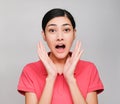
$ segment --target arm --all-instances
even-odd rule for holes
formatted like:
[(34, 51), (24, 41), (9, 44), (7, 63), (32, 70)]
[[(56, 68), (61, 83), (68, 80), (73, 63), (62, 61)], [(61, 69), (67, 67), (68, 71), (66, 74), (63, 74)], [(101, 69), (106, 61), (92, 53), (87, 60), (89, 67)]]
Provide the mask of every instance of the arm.
[(88, 104), (98, 104), (98, 100), (97, 93), (96, 91), (92, 92), (89, 92), (87, 95), (86, 102), (87, 100)]
[(67, 83), (69, 87), (73, 101), (74, 104), (87, 104), (87, 103), (83, 97), (79, 89), (75, 78), (74, 77), (74, 71), (77, 63), (80, 58), (81, 54), (82, 54), (83, 50), (82, 51), (80, 50), (81, 46), (81, 43), (79, 42), (77, 42), (74, 50), (71, 57), (68, 57), (68, 58), (64, 67), (64, 72), (63, 73), (65, 77)]
[[(51, 100), (53, 91), (54, 81), (55, 83), (55, 77), (54, 79), (49, 77), (46, 78), (46, 83), (43, 91), (39, 102), (38, 104), (51, 104)], [(46, 99), (47, 99), (47, 100), (46, 101)]]
[[(38, 102), (37, 98), (35, 94), (30, 92), (26, 92), (25, 95), (25, 104), (38, 104)], [(88, 93), (86, 100), (87, 104), (98, 104), (98, 102), (97, 93), (95, 92), (92, 92)], [(71, 89), (71, 93), (74, 93), (71, 95), (75, 95), (71, 98), (76, 97), (73, 99), (77, 99), (76, 100), (81, 98), (78, 96), (80, 94), (78, 92), (80, 91), (78, 91), (75, 89), (72, 90), (72, 87)], [(83, 103), (79, 103), (77, 104), (81, 104)], [(81, 95), (79, 96), (83, 97)], [(77, 93), (75, 92), (77, 91)], [(74, 104), (76, 104), (75, 102)], [(74, 88), (74, 87), (73, 86), (73, 88)], [(82, 98), (82, 99), (83, 99), (84, 98)], [(50, 104), (50, 103), (49, 102), (49, 104)]]
[(76, 82), (75, 78), (71, 78), (71, 79), (67, 81), (69, 87), (72, 97), (74, 104), (88, 104), (85, 100), (80, 91)]
[(79, 89), (76, 81), (74, 78), (69, 81), (67, 81), (69, 87), (72, 97), (74, 104), (98, 104), (97, 92), (90, 92), (87, 94), (87, 98), (85, 100), (84, 98), (80, 91), (80, 89)]
[(84, 98), (78, 86), (75, 78), (74, 77), (74, 71), (77, 63), (80, 58), (81, 54), (82, 56), (83, 50), (79, 50), (81, 49), (81, 44), (82, 43), (78, 42), (77, 41), (76, 46), (73, 52), (71, 57), (68, 57), (68, 58), (65, 65), (63, 75), (64, 73), (65, 78), (70, 90), (73, 101), (74, 104), (98, 104), (97, 101), (97, 96), (96, 92), (94, 92), (88, 93), (87, 98), (88, 99), (84, 99)]
[(57, 71), (55, 66), (51, 59), (49, 58), (47, 53), (44, 47), (41, 42), (38, 44), (38, 55), (41, 60), (46, 68), (46, 70), (48, 74), (48, 76), (47, 76), (45, 85), (40, 98), (38, 102), (38, 100), (35, 94), (30, 92), (26, 92), (25, 95), (25, 104), (50, 104), (51, 102), (52, 95), (54, 83), (57, 75)]
[(52, 95), (53, 91), (54, 84), (57, 74), (56, 66), (54, 64), (50, 58), (49, 58), (47, 53), (44, 47), (41, 42), (38, 44), (38, 53), (39, 57), (43, 63), (46, 68), (48, 75), (46, 79), (46, 83), (45, 84), (44, 89), (41, 96), (39, 101), (38, 104), (50, 104), (51, 102)]
[(38, 104), (38, 101), (36, 96), (35, 93), (30, 92), (26, 92), (25, 95), (25, 104)]
[(47, 76), (45, 86), (39, 101), (38, 100), (35, 94), (35, 93), (30, 92), (26, 92), (25, 95), (25, 104), (51, 104), (51, 101), (53, 89), (55, 79), (48, 77)]

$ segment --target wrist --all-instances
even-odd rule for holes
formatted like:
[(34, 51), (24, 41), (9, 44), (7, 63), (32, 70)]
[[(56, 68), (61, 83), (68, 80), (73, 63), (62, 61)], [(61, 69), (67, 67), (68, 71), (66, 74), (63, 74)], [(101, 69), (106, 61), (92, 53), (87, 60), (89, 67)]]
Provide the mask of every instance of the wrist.
[(46, 78), (46, 81), (49, 82), (54, 82), (56, 80), (56, 76), (52, 76), (48, 75)]
[(76, 83), (76, 80), (74, 76), (73, 76), (66, 77), (66, 80), (68, 84), (71, 84)]

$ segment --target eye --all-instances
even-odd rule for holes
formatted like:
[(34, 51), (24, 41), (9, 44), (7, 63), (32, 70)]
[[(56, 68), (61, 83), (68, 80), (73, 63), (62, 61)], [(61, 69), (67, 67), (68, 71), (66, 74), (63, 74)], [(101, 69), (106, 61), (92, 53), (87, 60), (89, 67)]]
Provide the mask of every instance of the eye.
[(70, 30), (71, 29), (68, 28), (64, 29), (64, 32), (70, 32)]
[(53, 33), (57, 31), (54, 29), (49, 29), (49, 32)]

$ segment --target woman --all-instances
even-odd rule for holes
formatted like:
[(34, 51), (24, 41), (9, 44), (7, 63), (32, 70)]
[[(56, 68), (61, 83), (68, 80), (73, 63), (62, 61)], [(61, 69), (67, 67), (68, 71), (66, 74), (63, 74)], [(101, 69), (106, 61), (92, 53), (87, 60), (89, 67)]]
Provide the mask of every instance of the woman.
[(97, 94), (103, 91), (103, 85), (99, 77), (98, 71), (93, 63), (86, 61), (80, 60), (80, 58), (83, 52), (83, 50), (81, 50), (81, 43), (78, 41), (73, 52), (70, 52), (70, 49), (74, 40), (76, 36), (76, 25), (73, 16), (67, 11), (63, 9), (56, 8), (47, 12), (43, 18), (42, 23), (42, 35), (47, 44), (50, 49), (50, 53), (47, 53), (42, 43), (40, 42), (39, 41), (38, 48), (38, 55), (40, 59), (39, 61), (31, 63), (26, 65), (23, 70), (18, 84), (18, 91), (23, 94), (25, 95), (25, 104), (98, 104), (98, 101)]

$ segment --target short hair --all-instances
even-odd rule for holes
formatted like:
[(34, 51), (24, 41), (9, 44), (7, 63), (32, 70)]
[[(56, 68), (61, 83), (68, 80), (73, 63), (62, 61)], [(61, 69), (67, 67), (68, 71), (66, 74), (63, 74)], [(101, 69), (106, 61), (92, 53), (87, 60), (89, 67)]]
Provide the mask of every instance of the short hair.
[(76, 25), (74, 18), (71, 14), (71, 13), (64, 9), (56, 8), (49, 10), (44, 16), (42, 20), (42, 27), (43, 31), (45, 31), (46, 26), (48, 22), (52, 19), (56, 17), (65, 16), (69, 19), (72, 25), (73, 29), (75, 29)]

